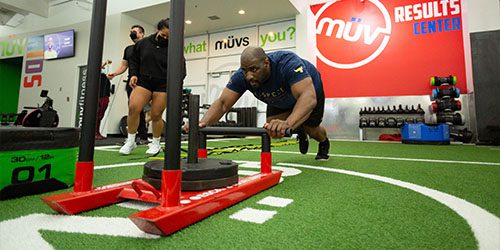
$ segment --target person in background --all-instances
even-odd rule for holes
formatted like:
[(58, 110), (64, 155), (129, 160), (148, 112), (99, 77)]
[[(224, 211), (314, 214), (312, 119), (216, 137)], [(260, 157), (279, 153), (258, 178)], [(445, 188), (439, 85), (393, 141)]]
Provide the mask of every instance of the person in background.
[[(161, 151), (160, 139), (163, 126), (162, 113), (165, 111), (167, 94), (166, 92), (167, 82), (167, 67), (169, 27), (169, 19), (161, 19), (157, 25), (157, 32), (149, 36), (142, 39), (135, 44), (132, 56), (129, 63), (130, 85), (133, 89), (130, 96), (129, 107), (129, 112), (127, 120), (127, 124), (128, 136), (124, 144), (119, 151), (120, 154), (128, 155), (136, 146), (135, 138), (139, 122), (139, 114), (147, 103), (151, 101), (151, 118), (152, 122), (153, 138), (152, 142), (148, 144), (147, 154), (156, 155)], [(184, 77), (186, 76), (185, 61), (183, 58), (184, 68), (183, 72), (178, 72)], [(181, 82), (173, 84), (183, 84)]]
[[(325, 128), (320, 125), (323, 117), (325, 100), (321, 77), (316, 67), (306, 60), (302, 59), (292, 52), (286, 51), (279, 51), (267, 53), (260, 47), (248, 47), (241, 53), (240, 67), (233, 75), (219, 97), (214, 102), (199, 122), (201, 128), (217, 122), (236, 102), (248, 89), (256, 98), (267, 104), (266, 119), (264, 126), (272, 138), (280, 138), (284, 136), (286, 129), (294, 129), (298, 135), (300, 153), (306, 154), (309, 146), (308, 135), (318, 141), (319, 147), (315, 160), (328, 160), (330, 145)], [(189, 130), (188, 126), (184, 126), (184, 130)]]
[[(144, 28), (140, 25), (133, 25), (130, 30), (130, 34), (129, 35), (134, 44), (127, 46), (124, 50), (123, 57), (118, 68), (113, 72), (107, 74), (108, 79), (112, 80), (114, 77), (122, 74), (129, 69), (129, 62), (132, 55), (134, 46), (137, 42), (143, 38), (145, 33)], [(139, 117), (139, 124), (138, 131), (139, 143), (147, 142), (148, 138), (148, 133), (147, 124), (145, 121), (145, 116), (144, 112), (140, 112)], [(132, 87), (129, 85), (130, 77), (130, 73), (128, 73), (126, 83), (126, 87), (127, 96), (130, 101), (130, 95), (132, 91)]]
[(51, 36), (50, 35), (47, 39), (46, 44), (46, 49), (44, 52), (44, 59), (52, 59), (57, 58), (58, 54), (58, 53), (55, 49), (53, 37)]
[(105, 113), (109, 103), (109, 99), (111, 92), (111, 83), (106, 74), (107, 72), (108, 65), (111, 65), (112, 61), (108, 59), (102, 63), (101, 67), (100, 82), (98, 105), (96, 121), (95, 138), (97, 140), (101, 140), (106, 138), (100, 133), (100, 125)]

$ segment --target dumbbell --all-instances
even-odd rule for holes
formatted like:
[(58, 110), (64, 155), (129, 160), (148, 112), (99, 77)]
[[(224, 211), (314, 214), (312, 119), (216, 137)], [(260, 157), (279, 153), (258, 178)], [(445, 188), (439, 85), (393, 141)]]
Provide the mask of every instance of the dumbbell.
[(432, 101), (443, 98), (443, 97), (456, 98), (460, 97), (460, 92), (459, 88), (451, 87), (443, 89), (441, 89), (437, 88), (432, 90), (431, 99)]
[(397, 123), (396, 119), (392, 117), (388, 117), (386, 120), (386, 126), (389, 127), (396, 127)]
[(367, 127), (368, 127), (368, 119), (365, 117), (361, 117), (359, 120), (359, 126), (360, 128)]
[(381, 127), (385, 127), (386, 125), (386, 118), (382, 117), (379, 117), (378, 120), (378, 126)]
[(416, 122), (415, 118), (411, 117), (407, 117), (405, 120), (406, 123), (415, 123)]
[(438, 99), (432, 103), (432, 110), (435, 114), (436, 113), (440, 111), (456, 111), (461, 110), (461, 103), (459, 100), (449, 99), (444, 99), (442, 100)]
[(396, 127), (401, 127), (404, 123), (404, 119), (400, 117), (397, 117), (396, 120)]
[(431, 86), (440, 86), (444, 84), (455, 85), (456, 85), (457, 79), (457, 77), (455, 76), (450, 75), (446, 77), (441, 77), (435, 76), (431, 77), (430, 82), (431, 82)]
[(370, 117), (368, 120), (368, 126), (371, 127), (376, 127), (377, 125), (377, 119), (373, 117)]
[(456, 125), (461, 125), (463, 124), (462, 119), (462, 117), (460, 113), (438, 113), (432, 116), (433, 123), (450, 123)]
[(453, 128), (451, 128), (450, 131), (450, 137), (454, 139), (455, 141), (459, 141), (465, 143), (470, 143), (472, 139), (473, 135), (472, 132), (465, 128), (461, 130)]
[(423, 117), (417, 117), (416, 119), (415, 117), (415, 122), (418, 123), (424, 123), (425, 121)]

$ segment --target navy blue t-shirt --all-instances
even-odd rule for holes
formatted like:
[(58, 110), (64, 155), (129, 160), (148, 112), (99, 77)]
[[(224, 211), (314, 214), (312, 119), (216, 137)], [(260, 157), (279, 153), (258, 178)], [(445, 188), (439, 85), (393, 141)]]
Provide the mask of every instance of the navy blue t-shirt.
[(323, 89), (320, 74), (313, 64), (301, 58), (292, 52), (286, 51), (279, 51), (275, 52), (271, 52), (267, 54), (271, 65), (271, 74), (268, 80), (257, 89), (253, 89), (250, 84), (246, 82), (244, 72), (240, 67), (232, 76), (226, 87), (242, 95), (247, 90), (251, 91), (256, 98), (271, 106), (282, 109), (292, 109), (296, 103), (296, 99), (291, 92), (291, 86), (307, 77), (311, 77), (317, 94), (322, 93)]

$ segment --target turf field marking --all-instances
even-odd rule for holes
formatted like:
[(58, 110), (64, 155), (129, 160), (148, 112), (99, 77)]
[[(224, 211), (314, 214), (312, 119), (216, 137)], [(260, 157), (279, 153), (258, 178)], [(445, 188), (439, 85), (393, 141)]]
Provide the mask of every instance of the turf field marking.
[(257, 202), (257, 204), (268, 205), (268, 206), (279, 207), (285, 207), (293, 202), (293, 199), (282, 198), (270, 196), (269, 196)]
[[(117, 145), (110, 145), (106, 146), (96, 146), (95, 149), (98, 150), (103, 151), (107, 151), (118, 152), (118, 151), (121, 146)], [(220, 138), (218, 139), (208, 139), (207, 142), (225, 142), (237, 140), (240, 140), (240, 138)], [(181, 144), (188, 144), (188, 141), (181, 141)], [(165, 145), (164, 141), (159, 144), (164, 145)], [(247, 139), (251, 139), (251, 137), (250, 137)], [(257, 138), (256, 136), (255, 138)]]
[(95, 166), (94, 168), (95, 170), (100, 169), (104, 169), (120, 167), (136, 166), (143, 165), (147, 162), (134, 162), (130, 163), (126, 163), (114, 164), (109, 165)]
[(238, 170), (238, 175), (248, 176), (251, 175), (260, 173), (258, 171), (242, 170)]
[(411, 190), (429, 197), (445, 205), (450, 208), (467, 221), (471, 228), (478, 242), (479, 249), (500, 249), (500, 219), (489, 212), (476, 205), (454, 196), (438, 191), (411, 183), (377, 175), (361, 173), (347, 170), (298, 164), (286, 163), (278, 163), (278, 165), (326, 171), (362, 177), (383, 182)]
[(143, 211), (144, 210), (150, 209), (154, 207), (158, 206), (158, 203), (152, 203), (135, 200), (128, 200), (128, 201), (117, 203), (116, 206), (122, 207), (130, 209)]
[(74, 233), (115, 236), (155, 239), (160, 237), (159, 236), (146, 233), (142, 231), (128, 218), (107, 217), (90, 217), (71, 215), (72, 216), (61, 215), (35, 214), (31, 214), (26, 216), (0, 222), (0, 245), (2, 249), (53, 249), (53, 247), (40, 236), (39, 230), (45, 230)]
[[(302, 171), (298, 169), (293, 168), (283, 167), (272, 166), (273, 170), (278, 170), (282, 171), (282, 177), (294, 176), (300, 174)], [(233, 161), (239, 164), (238, 165), (238, 166), (244, 168), (251, 168), (260, 169), (260, 162), (252, 161)]]
[(262, 224), (267, 221), (271, 219), (276, 213), (277, 215), (277, 211), (262, 210), (258, 209), (249, 208), (245, 208), (231, 215), (230, 218), (233, 219), (246, 222), (250, 222), (260, 224)]
[[(261, 224), (269, 220), (279, 212), (272, 210), (264, 210), (251, 208), (247, 207), (229, 216), (229, 218), (241, 221), (254, 223)], [(258, 201), (257, 204), (266, 205), (274, 207), (281, 207), (279, 208), (285, 207), (294, 201), (291, 199), (268, 196)]]
[[(333, 154), (330, 155), (334, 157), (358, 158), (370, 159), (389, 160), (403, 161), (424, 162), (441, 163), (464, 164), (487, 165), (500, 166), (500, 163), (492, 162), (488, 162), (466, 161), (457, 161), (449, 160), (427, 159), (410, 158), (388, 157), (371, 156), (355, 155)], [(272, 153), (298, 154), (301, 154), (298, 152), (282, 151), (274, 150), (273, 149)], [(316, 153), (308, 153), (308, 155), (316, 155)], [(251, 150), (251, 151), (260, 152), (260, 151), (255, 150)]]

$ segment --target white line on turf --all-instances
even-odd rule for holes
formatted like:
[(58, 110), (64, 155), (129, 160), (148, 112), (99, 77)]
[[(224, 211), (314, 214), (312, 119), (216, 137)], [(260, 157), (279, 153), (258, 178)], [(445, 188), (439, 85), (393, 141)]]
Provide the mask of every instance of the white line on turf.
[[(409, 158), (389, 157), (371, 156), (355, 155), (333, 154), (330, 155), (334, 157), (357, 158), (370, 159), (389, 160), (404, 161), (421, 162), (442, 163), (463, 164), (486, 165), (500, 166), (500, 163), (494, 162), (489, 162), (467, 161), (459, 161), (449, 160), (427, 159)], [(300, 154), (299, 152), (281, 151), (273, 150), (272, 153), (296, 154)], [(316, 155), (316, 153), (308, 153), (308, 155)], [(253, 151), (259, 152), (261, 151), (255, 150), (250, 150)]]
[(130, 163), (126, 163), (114, 164), (109, 165), (95, 166), (94, 168), (95, 170), (100, 169), (104, 169), (120, 167), (136, 166), (143, 165), (147, 162), (134, 162)]
[(279, 207), (285, 207), (293, 202), (293, 199), (284, 198), (269, 196), (257, 202), (257, 204), (268, 205), (268, 206)]
[(111, 149), (120, 148), (120, 146), (116, 145), (110, 145), (106, 146), (98, 146), (94, 148), (96, 149)]
[(478, 242), (479, 249), (500, 249), (500, 219), (494, 215), (478, 206), (467, 201), (445, 193), (411, 183), (398, 180), (382, 176), (374, 175), (339, 169), (298, 164), (286, 163), (278, 163), (278, 165), (319, 170), (362, 177), (387, 183), (393, 185), (409, 189), (429, 197), (447, 206), (453, 210), (459, 215), (464, 218), (471, 227), (474, 234)]
[(239, 175), (247, 176), (256, 174), (260, 173), (258, 171), (242, 170), (238, 170), (238, 175)]
[(1, 249), (54, 249), (51, 245), (43, 239), (38, 230), (45, 230), (85, 234), (117, 236), (154, 239), (160, 237), (141, 231), (129, 218), (107, 217), (100, 217), (56, 215), (40, 214), (32, 214), (18, 218), (0, 222), (0, 243)]
[[(116, 151), (110, 149), (118, 149), (122, 146), (116, 145), (108, 145), (106, 146), (96, 146), (95, 148), (96, 150), (109, 151)], [(224, 142), (238, 140), (242, 139), (240, 138), (220, 138), (218, 139), (208, 139), (207, 142)], [(188, 144), (188, 141), (181, 141), (181, 144)], [(165, 145), (164, 141), (159, 144), (164, 145)], [(249, 137), (245, 139), (250, 139), (254, 137)], [(257, 138), (256, 136), (255, 138)]]
[[(418, 192), (433, 198), (455, 210), (460, 215), (470, 224), (478, 240), (481, 249), (489, 249), (489, 247), (483, 248), (482, 246), (491, 246), (491, 239), (496, 239), (497, 243), (493, 245), (500, 250), (500, 220), (495, 216), (473, 204), (450, 195), (434, 190), (413, 184), (385, 177), (374, 175), (359, 173), (351, 171), (320, 167), (306, 165), (286, 163), (277, 163), (281, 166), (300, 167), (341, 173), (354, 175), (377, 180), (407, 188)], [(401, 158), (387, 157), (360, 156), (356, 155), (339, 155), (335, 154), (332, 156), (340, 157), (363, 158), (390, 160), (415, 161), (450, 163), (476, 164), (491, 165), (500, 165), (499, 163), (481, 162), (447, 161), (440, 160)], [(273, 167), (273, 169), (280, 169), (284, 170), (283, 176), (292, 176), (301, 172), (293, 168), (279, 167)], [(100, 166), (96, 167), (97, 169), (138, 165), (143, 165), (145, 162), (139, 162), (135, 163), (129, 163)], [(241, 167), (254, 168), (259, 168), (261, 163), (255, 162), (237, 161)], [(272, 151), (275, 153), (285, 153), (298, 154), (298, 152), (276, 151)], [(486, 232), (485, 228), (491, 228), (491, 232), (498, 235), (494, 236), (490, 233)], [(491, 221), (497, 225), (492, 225), (487, 221)], [(485, 223), (489, 225), (484, 226)]]
[(259, 224), (262, 224), (268, 220), (270, 220), (276, 213), (277, 215), (277, 211), (262, 210), (250, 208), (245, 208), (231, 215), (230, 218), (233, 219), (247, 222), (251, 222)]
[(129, 200), (129, 201), (118, 203), (115, 205), (122, 207), (141, 211), (146, 210), (157, 206), (160, 204), (140, 201), (134, 200)]

